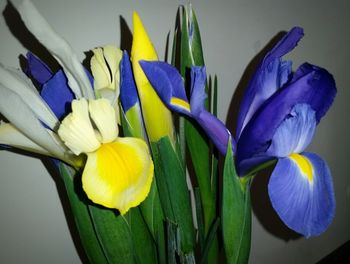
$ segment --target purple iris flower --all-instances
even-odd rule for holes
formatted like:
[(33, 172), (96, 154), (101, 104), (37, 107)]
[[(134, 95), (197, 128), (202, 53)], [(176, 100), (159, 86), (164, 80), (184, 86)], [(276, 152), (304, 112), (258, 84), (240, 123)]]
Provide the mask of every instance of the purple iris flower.
[[(71, 110), (71, 101), (75, 98), (73, 92), (69, 87), (67, 78), (63, 70), (59, 70), (55, 73), (52, 72), (49, 67), (32, 53), (28, 52), (27, 55), (27, 67), (25, 71), (27, 75), (35, 80), (41, 85), (40, 94), (44, 101), (47, 103), (59, 120), (63, 119)], [(93, 85), (93, 79), (90, 73), (86, 71), (87, 75), (89, 78), (91, 84)]]
[(120, 65), (120, 99), (124, 113), (125, 113), (136, 104), (138, 104), (139, 100), (137, 90), (132, 71), (130, 60), (128, 55), (126, 51), (124, 51), (122, 59)]
[[(222, 154), (226, 153), (228, 140), (231, 134), (222, 122), (204, 108), (204, 104), (207, 97), (205, 92), (206, 76), (205, 67), (192, 67), (191, 72), (191, 98), (189, 104), (186, 94), (182, 78), (176, 68), (166, 63), (158, 61), (151, 62), (147, 61), (140, 61), (140, 64), (152, 86), (154, 88), (161, 99), (169, 109), (186, 115), (192, 118), (194, 118), (205, 131), (208, 136)], [(233, 152), (235, 148), (235, 141), (232, 139)]]
[[(237, 170), (240, 176), (246, 175), (256, 167), (270, 160), (278, 160), (269, 181), (268, 188), (270, 199), (275, 210), (287, 226), (306, 237), (318, 235), (325, 231), (333, 219), (335, 212), (335, 200), (331, 175), (330, 171), (326, 163), (316, 154), (305, 152), (306, 148), (312, 140), (316, 126), (328, 110), (332, 103), (336, 94), (336, 87), (333, 77), (325, 69), (306, 63), (300, 66), (293, 75), (291, 68), (291, 62), (282, 60), (282, 56), (292, 50), (303, 36), (302, 28), (295, 27), (286, 34), (264, 58), (258, 67), (246, 90), (241, 103), (237, 124), (235, 153)], [(159, 62), (141, 62), (142, 67), (152, 85), (163, 101), (170, 109), (191, 116), (197, 121), (212, 140), (222, 154), (225, 154), (229, 133), (223, 124), (203, 108), (205, 80), (204, 68), (193, 67), (191, 77), (191, 104), (187, 102), (181, 77), (177, 71), (172, 66)]]

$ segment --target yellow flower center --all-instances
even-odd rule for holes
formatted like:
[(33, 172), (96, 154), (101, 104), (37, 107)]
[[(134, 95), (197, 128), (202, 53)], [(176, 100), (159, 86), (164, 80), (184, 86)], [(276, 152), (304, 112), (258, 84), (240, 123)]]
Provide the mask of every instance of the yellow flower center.
[(288, 156), (295, 162), (302, 172), (304, 176), (308, 179), (309, 182), (313, 182), (313, 168), (311, 162), (305, 157), (299, 154), (294, 153)]

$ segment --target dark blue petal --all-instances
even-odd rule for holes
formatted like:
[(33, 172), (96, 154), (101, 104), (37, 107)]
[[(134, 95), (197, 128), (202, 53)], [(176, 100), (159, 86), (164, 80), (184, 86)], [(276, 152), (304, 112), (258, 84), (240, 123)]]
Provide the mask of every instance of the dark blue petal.
[(321, 158), (314, 154), (310, 153), (304, 153), (302, 157), (306, 158), (312, 167), (312, 179), (307, 177), (301, 168), (299, 163), (289, 158), (283, 158), (279, 160), (271, 176), (268, 187), (269, 194), (272, 205), (282, 220), (288, 227), (301, 234), (307, 237), (319, 235), (325, 231), (332, 221), (335, 213), (335, 200), (331, 174), (327, 164)]
[(222, 122), (213, 115), (205, 110), (204, 110), (199, 113), (199, 114), (194, 116), (194, 117), (201, 127), (202, 127), (206, 134), (212, 141), (221, 154), (225, 156), (226, 155), (228, 140), (230, 136), (232, 141), (233, 154), (234, 152), (235, 154), (236, 143), (234, 139), (232, 138), (230, 133), (229, 131)]
[(33, 54), (29, 51), (26, 56), (27, 58), (27, 66), (26, 71), (25, 69), (27, 75), (33, 77), (36, 81), (40, 83), (41, 85), (45, 83), (51, 78), (53, 74), (49, 67)]
[(174, 111), (188, 115), (191, 115), (190, 111), (190, 107), (188, 103), (182, 78), (176, 68), (166, 63), (158, 61), (140, 61), (141, 66), (150, 83), (166, 106), (170, 109)]
[(286, 157), (292, 153), (299, 153), (303, 152), (310, 143), (313, 137), (314, 133), (316, 129), (316, 123), (315, 112), (309, 105), (305, 104), (296, 104), (293, 108), (290, 114), (279, 126), (273, 136), (271, 144), (266, 153), (268, 156), (279, 157)]
[(286, 83), (291, 72), (291, 62), (287, 61), (281, 61), (281, 57), (291, 51), (297, 44), (303, 35), (303, 31), (301, 28), (295, 27), (287, 33), (265, 57), (258, 67), (244, 94), (240, 107), (237, 123), (236, 138), (238, 139), (241, 134), (241, 132), (260, 106), (281, 87)]
[(129, 57), (126, 51), (124, 51), (123, 57), (121, 62), (120, 65), (120, 98), (123, 109), (125, 113), (139, 101), (137, 90), (134, 79), (130, 62)]
[(74, 98), (74, 95), (68, 86), (68, 82), (66, 77), (62, 70), (59, 70), (49, 81), (44, 84), (41, 91), (41, 95), (44, 100), (49, 106), (56, 115), (58, 119), (61, 119), (67, 115), (71, 110), (71, 102)]
[(207, 95), (205, 91), (206, 81), (206, 72), (205, 67), (193, 66), (192, 65), (191, 72), (191, 100), (190, 98), (191, 110), (192, 114), (196, 116), (200, 114), (204, 109), (205, 111), (205, 106), (204, 106)]
[(299, 78), (294, 80), (290, 83), (287, 83), (285, 87), (281, 89), (264, 104), (256, 113), (244, 129), (239, 139), (237, 149), (237, 163), (239, 167), (239, 171), (244, 174), (250, 168), (242, 167), (242, 161), (257, 156), (263, 155), (270, 146), (272, 138), (280, 124), (286, 119), (296, 104), (308, 104), (315, 111), (317, 124), (321, 117), (326, 113), (333, 101), (336, 93), (336, 87), (333, 77), (324, 69), (307, 64), (301, 66), (302, 75), (298, 69), (297, 74)]
[(283, 56), (295, 48), (300, 40), (304, 35), (303, 29), (299, 27), (293, 27), (288, 33), (284, 35), (284, 36), (274, 47), (265, 57), (263, 61), (264, 67), (268, 65), (274, 60)]

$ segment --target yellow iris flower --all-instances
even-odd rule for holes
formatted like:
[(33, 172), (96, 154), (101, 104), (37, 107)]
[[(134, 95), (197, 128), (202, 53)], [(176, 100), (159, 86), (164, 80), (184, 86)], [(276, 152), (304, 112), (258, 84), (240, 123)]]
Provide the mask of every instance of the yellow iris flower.
[(119, 210), (121, 214), (125, 214), (130, 208), (139, 205), (148, 195), (153, 177), (154, 166), (147, 145), (143, 140), (135, 138), (119, 138), (118, 133), (117, 116), (115, 111), (108, 100), (103, 98), (94, 100), (87, 100), (83, 98), (72, 102), (72, 111), (62, 122), (59, 128), (58, 133), (60, 137), (68, 148), (76, 155), (83, 153), (87, 155), (87, 161), (82, 176), (82, 182), (83, 188), (89, 198), (94, 202), (109, 208), (115, 208)]

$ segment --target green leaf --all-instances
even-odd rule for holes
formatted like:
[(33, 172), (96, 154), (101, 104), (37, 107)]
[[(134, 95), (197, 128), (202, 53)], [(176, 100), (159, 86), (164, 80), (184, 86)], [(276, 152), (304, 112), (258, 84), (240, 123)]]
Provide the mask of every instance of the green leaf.
[(163, 137), (158, 142), (152, 143), (152, 151), (155, 165), (156, 177), (160, 198), (165, 216), (165, 217), (178, 226), (179, 230), (180, 250), (181, 250), (180, 255), (192, 254), (194, 249), (194, 233), (190, 197), (188, 187), (187, 189), (186, 177), (180, 158), (177, 153), (168, 137)]
[[(164, 219), (163, 213), (160, 201), (159, 196), (157, 185), (154, 178), (152, 183), (150, 191), (146, 199), (140, 204), (140, 208), (143, 218), (146, 223), (154, 241), (156, 241), (157, 246), (158, 250), (158, 259), (159, 263), (166, 263), (165, 247), (164, 226), (163, 218)], [(140, 129), (136, 130), (137, 131), (143, 131), (142, 133), (138, 133), (131, 126), (130, 122), (128, 120), (128, 116), (122, 113), (121, 118), (124, 136), (133, 137), (137, 137), (143, 139), (147, 142), (147, 138), (145, 138), (145, 133), (143, 125)], [(141, 119), (137, 122), (142, 122), (142, 117)], [(136, 120), (133, 121), (136, 122)]]
[(67, 193), (71, 207), (82, 244), (90, 262), (98, 264), (108, 263), (96, 235), (93, 224), (91, 220), (87, 204), (87, 200), (82, 192), (81, 188), (75, 184), (74, 177), (77, 172), (63, 163), (59, 162), (59, 168), (60, 174), (64, 182)]
[(146, 263), (144, 264), (153, 263), (157, 263), (157, 251), (155, 245), (155, 241), (154, 241), (150, 232), (144, 220), (140, 211), (140, 208), (136, 207), (131, 209), (125, 217), (129, 224), (132, 236), (133, 241), (133, 245), (137, 256), (138, 263)]
[(144, 202), (141, 203), (140, 206), (141, 213), (144, 219), (147, 224), (148, 228), (152, 235), (154, 240), (156, 242), (158, 249), (158, 259), (159, 263), (166, 263), (166, 252), (164, 228), (164, 218), (156, 182), (155, 177), (152, 183), (150, 192)]
[[(202, 210), (197, 211), (197, 215), (203, 214), (204, 223), (203, 234), (199, 234), (199, 237), (206, 237), (216, 218), (216, 170), (212, 171), (211, 165), (215, 165), (216, 158), (211, 155), (209, 141), (207, 137), (200, 128), (189, 120), (185, 120), (185, 130), (186, 140), (197, 180), (199, 186), (201, 202), (202, 202)], [(194, 11), (189, 6), (188, 10), (184, 9), (181, 33), (181, 50), (180, 71), (188, 87), (190, 81), (189, 76), (189, 71), (192, 65), (200, 66), (204, 66), (204, 61), (200, 33), (198, 23)], [(212, 243), (213, 247), (209, 256), (209, 261), (213, 262), (217, 262), (217, 243)], [(209, 105), (209, 99), (206, 102), (206, 109)], [(190, 37), (190, 27), (192, 29)]]
[(127, 220), (123, 216), (119, 215), (117, 211), (100, 207), (93, 205), (89, 206), (90, 211), (98, 238), (101, 243), (103, 249), (109, 263), (137, 263), (136, 252), (135, 254), (134, 249), (131, 232)]
[(222, 227), (224, 246), (226, 259), (228, 263), (248, 263), (250, 249), (251, 233), (251, 215), (250, 192), (249, 188), (250, 182), (241, 181), (238, 176), (235, 169), (232, 148), (232, 144), (230, 139), (228, 146), (224, 166), (223, 183), (222, 213), (221, 211), (222, 219)]
[[(194, 65), (200, 66), (204, 66), (204, 61), (201, 40), (199, 28), (197, 21), (196, 16), (192, 8), (188, 8), (189, 10), (184, 9), (184, 11), (181, 32), (181, 76), (185, 76), (186, 72), (186, 68), (188, 68)], [(192, 28), (192, 38), (189, 34), (189, 28)]]

